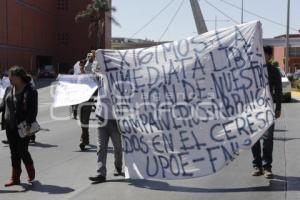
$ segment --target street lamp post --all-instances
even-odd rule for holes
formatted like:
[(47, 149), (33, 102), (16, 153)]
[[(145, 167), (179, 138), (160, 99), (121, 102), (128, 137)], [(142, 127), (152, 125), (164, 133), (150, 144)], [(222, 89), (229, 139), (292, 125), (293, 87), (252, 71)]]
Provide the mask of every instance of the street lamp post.
[(288, 0), (287, 3), (287, 24), (286, 29), (287, 27), (286, 34), (286, 44), (285, 59), (285, 72), (288, 73), (289, 71), (289, 36), (290, 20), (290, 0)]
[(200, 6), (198, 0), (190, 0), (190, 2), (191, 6), (195, 21), (198, 34), (201, 34), (207, 32), (208, 30), (203, 17)]

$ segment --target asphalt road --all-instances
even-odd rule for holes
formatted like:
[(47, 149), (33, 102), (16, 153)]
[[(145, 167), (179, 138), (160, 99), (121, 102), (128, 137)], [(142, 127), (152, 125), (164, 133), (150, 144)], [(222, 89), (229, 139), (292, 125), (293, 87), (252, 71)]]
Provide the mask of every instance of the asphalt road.
[[(116, 179), (113, 175), (113, 150), (110, 144), (108, 160), (108, 182), (96, 185), (91, 184), (87, 177), (95, 174), (96, 166), (96, 129), (90, 129), (91, 145), (87, 152), (79, 152), (80, 129), (77, 121), (69, 119), (69, 108), (51, 109), (51, 88), (46, 86), (49, 81), (45, 80), (38, 84), (44, 86), (39, 89), (39, 112), (38, 119), (43, 129), (37, 136), (37, 144), (30, 146), (37, 172), (37, 180), (31, 185), (26, 182), (26, 173), (23, 169), (22, 180), (24, 184), (4, 189), (4, 183), (9, 177), (11, 172), (8, 146), (0, 144), (0, 200), (46, 200), (50, 199), (91, 200), (101, 199), (106, 200), (114, 199), (131, 200), (137, 199), (174, 200), (218, 200), (251, 200), (295, 200), (300, 198), (300, 179), (299, 175), (300, 153), (300, 138), (299, 134), (300, 104), (296, 101), (283, 105), (283, 116), (276, 123), (273, 171), (275, 175), (271, 181), (261, 177), (254, 177), (250, 176), (252, 156), (250, 151), (244, 151), (234, 162), (217, 174), (208, 177), (185, 180), (169, 181), (133, 180)], [(5, 135), (1, 131), (0, 140), (5, 139)]]

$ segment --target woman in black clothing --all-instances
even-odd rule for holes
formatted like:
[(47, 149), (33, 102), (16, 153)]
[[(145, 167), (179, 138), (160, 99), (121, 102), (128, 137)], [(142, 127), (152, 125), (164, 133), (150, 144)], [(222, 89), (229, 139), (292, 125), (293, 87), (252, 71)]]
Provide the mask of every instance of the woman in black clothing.
[(27, 131), (30, 131), (30, 126), (36, 119), (38, 109), (38, 96), (37, 92), (34, 88), (30, 82), (31, 80), (30, 76), (27, 75), (24, 69), (18, 66), (14, 66), (9, 71), (9, 77), (11, 84), (6, 90), (3, 100), (0, 106), (0, 112), (2, 112), (2, 125), (3, 125), (2, 129), (5, 129), (7, 136), (11, 153), (12, 171), (12, 175), (5, 185), (6, 187), (20, 184), (21, 166), (21, 160), (22, 160), (26, 168), (28, 175), (28, 182), (33, 181), (35, 177), (35, 171), (32, 158), (28, 150), (29, 141), (29, 137), (21, 138), (19, 135), (17, 126), (22, 122), (26, 121), (27, 127)]

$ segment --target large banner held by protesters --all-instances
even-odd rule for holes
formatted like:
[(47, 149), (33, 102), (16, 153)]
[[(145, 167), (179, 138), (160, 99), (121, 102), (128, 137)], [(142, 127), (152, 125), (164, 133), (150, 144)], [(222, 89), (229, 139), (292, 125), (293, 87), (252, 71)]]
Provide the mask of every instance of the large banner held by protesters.
[(274, 121), (273, 103), (268, 86), (268, 76), (263, 54), (261, 25), (258, 21), (210, 32), (186, 39), (149, 48), (126, 50), (98, 50), (96, 57), (108, 82), (108, 92), (113, 103), (114, 110), (122, 136), (123, 146), (125, 152), (126, 172), (126, 178), (167, 179), (182, 179), (209, 175), (218, 171), (235, 159), (241, 149), (249, 149), (262, 135)]
[(97, 80), (96, 80), (94, 75), (62, 75), (60, 74), (57, 79), (58, 81), (55, 92), (54, 98), (53, 107), (60, 107), (74, 105), (82, 103), (88, 101), (96, 91), (98, 87)]

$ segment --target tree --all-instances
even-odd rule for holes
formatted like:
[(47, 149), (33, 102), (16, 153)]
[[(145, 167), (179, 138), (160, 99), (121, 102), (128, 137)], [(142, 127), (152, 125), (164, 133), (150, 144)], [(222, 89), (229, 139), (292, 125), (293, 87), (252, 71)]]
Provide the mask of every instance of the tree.
[[(116, 11), (116, 8), (111, 6), (109, 0), (92, 0), (92, 2), (87, 5), (86, 9), (81, 11), (76, 15), (75, 20), (77, 22), (80, 20), (88, 20), (89, 22), (88, 35), (90, 38), (95, 32), (96, 36), (96, 49), (100, 48), (100, 39), (104, 32), (103, 32), (105, 24), (105, 14), (107, 13), (111, 13)], [(109, 15), (111, 20), (115, 25), (120, 26), (120, 25), (116, 19), (111, 15)]]

